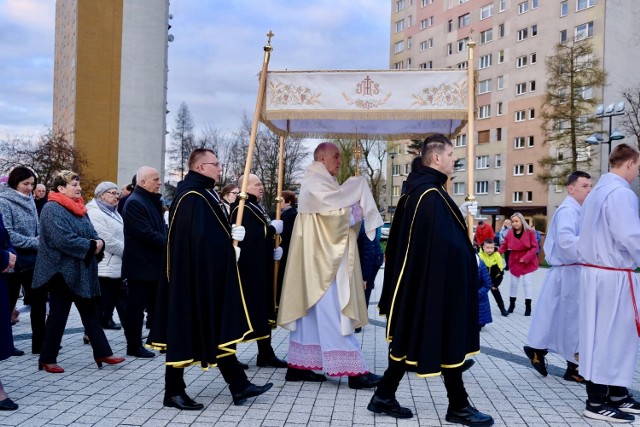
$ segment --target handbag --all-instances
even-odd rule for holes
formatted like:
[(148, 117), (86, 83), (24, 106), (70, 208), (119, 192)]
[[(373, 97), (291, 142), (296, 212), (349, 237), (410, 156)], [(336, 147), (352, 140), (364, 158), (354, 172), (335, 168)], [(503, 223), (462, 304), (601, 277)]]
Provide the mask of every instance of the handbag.
[(14, 269), (15, 272), (21, 272), (33, 269), (35, 268), (36, 259), (37, 255), (37, 250), (33, 249), (24, 249), (16, 248), (16, 261)]

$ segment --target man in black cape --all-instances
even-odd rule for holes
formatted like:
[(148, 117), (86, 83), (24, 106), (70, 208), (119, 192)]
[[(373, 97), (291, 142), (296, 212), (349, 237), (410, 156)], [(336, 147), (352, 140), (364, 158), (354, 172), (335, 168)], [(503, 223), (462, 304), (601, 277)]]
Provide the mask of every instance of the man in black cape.
[[(257, 175), (249, 174), (246, 191), (248, 197), (246, 201), (242, 221), (242, 225), (246, 231), (245, 238), (239, 245), (244, 255), (237, 261), (251, 323), (254, 331), (246, 337), (244, 341), (256, 340), (258, 348), (257, 366), (264, 367), (287, 368), (287, 362), (278, 358), (275, 354), (271, 344), (271, 331), (276, 325), (274, 287), (274, 260), (279, 260), (282, 256), (282, 248), (275, 249), (275, 236), (283, 231), (283, 222), (279, 220), (271, 220), (260, 204), (264, 193), (263, 184)], [(231, 222), (235, 224), (237, 216), (239, 199), (231, 206)], [(238, 185), (242, 187), (241, 180)]]
[(164, 405), (181, 409), (200, 410), (204, 405), (195, 402), (186, 394), (183, 376), (185, 367), (199, 364), (203, 370), (217, 365), (229, 386), (235, 405), (239, 404), (270, 389), (272, 385), (256, 386), (250, 382), (235, 357), (235, 345), (253, 331), (245, 306), (237, 268), (238, 249), (234, 249), (231, 239), (242, 240), (245, 230), (241, 227), (231, 227), (219, 197), (213, 188), (222, 168), (212, 150), (196, 148), (189, 157), (189, 171), (184, 180), (178, 184), (177, 191), (170, 210), (170, 228), (164, 260), (164, 269), (158, 291), (157, 314), (146, 344), (160, 350), (166, 350), (166, 368)]
[(493, 419), (470, 406), (462, 378), (463, 366), (466, 357), (479, 352), (477, 263), (464, 220), (458, 208), (445, 190), (447, 179), (453, 172), (456, 160), (450, 140), (442, 135), (434, 135), (424, 141), (421, 154), (422, 164), (407, 179), (406, 192), (399, 201), (391, 226), (387, 248), (384, 285), (379, 304), (380, 313), (387, 317), (386, 335), (389, 342), (389, 365), (368, 407), (371, 412), (387, 414), (397, 418), (409, 418), (413, 416), (411, 409), (401, 407), (395, 398), (397, 388), (406, 371), (415, 371), (419, 377), (443, 376), (449, 402), (446, 421), (468, 425), (487, 426), (493, 425)]

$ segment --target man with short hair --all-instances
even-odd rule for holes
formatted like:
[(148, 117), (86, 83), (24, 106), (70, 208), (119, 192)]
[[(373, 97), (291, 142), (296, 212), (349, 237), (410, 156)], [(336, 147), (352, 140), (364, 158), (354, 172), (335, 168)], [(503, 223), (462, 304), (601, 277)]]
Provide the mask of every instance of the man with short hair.
[(369, 239), (375, 238), (375, 229), (383, 223), (368, 186), (363, 177), (352, 177), (340, 186), (336, 179), (341, 163), (341, 152), (335, 144), (325, 142), (318, 145), (314, 153), (314, 161), (306, 170), (302, 181), (298, 203), (298, 213), (293, 229), (278, 315), (278, 324), (291, 331), (289, 344), (287, 381), (325, 381), (326, 377), (312, 371), (323, 370), (328, 376), (348, 376), (348, 386), (353, 389), (372, 388), (378, 384), (380, 377), (369, 370), (353, 330), (369, 323), (357, 245), (357, 238), (361, 220), (365, 219), (365, 227)]
[(636, 300), (640, 295), (637, 276), (634, 272), (640, 264), (640, 221), (638, 209), (638, 197), (629, 186), (637, 177), (640, 164), (640, 154), (635, 147), (623, 143), (614, 148), (609, 158), (610, 172), (602, 176), (583, 204), (578, 247), (578, 253), (582, 269), (580, 279), (579, 320), (579, 345), (580, 373), (586, 381), (587, 401), (583, 414), (589, 418), (613, 422), (632, 422), (635, 414), (640, 414), (640, 403), (630, 396), (628, 389), (631, 385), (637, 363), (640, 322)]
[(167, 230), (162, 214), (161, 194), (159, 192), (161, 184), (159, 171), (154, 168), (143, 165), (137, 172), (137, 185), (127, 200), (123, 211), (124, 233), (125, 246), (122, 261), (122, 277), (127, 280), (128, 288), (126, 321), (123, 322), (127, 344), (127, 355), (136, 357), (151, 358), (156, 355), (142, 347), (142, 330), (145, 307), (148, 313), (148, 321), (153, 321), (154, 298), (158, 280), (162, 271), (162, 257), (166, 241)]
[(409, 408), (401, 407), (394, 395), (406, 371), (415, 371), (420, 377), (443, 376), (449, 402), (446, 421), (474, 426), (493, 426), (493, 417), (482, 413), (470, 405), (462, 378), (466, 356), (479, 353), (479, 337), (478, 268), (475, 252), (468, 235), (468, 228), (460, 211), (445, 189), (446, 182), (453, 172), (456, 158), (453, 154), (453, 145), (445, 135), (434, 135), (424, 140), (421, 152), (421, 164), (407, 177), (406, 190), (396, 208), (387, 245), (384, 284), (378, 308), (381, 314), (387, 317), (386, 338), (390, 342), (388, 368), (368, 406), (370, 411), (398, 418), (410, 418), (414, 415)]
[(568, 195), (555, 212), (548, 228), (544, 245), (545, 259), (551, 267), (547, 273), (529, 329), (528, 345), (523, 348), (534, 368), (543, 376), (547, 376), (545, 356), (549, 351), (559, 354), (567, 360), (567, 368), (563, 378), (568, 381), (583, 382), (583, 378), (579, 375), (577, 361), (579, 325), (578, 320), (578, 307), (580, 270), (578, 252), (580, 218), (582, 211), (582, 204), (592, 188), (591, 176), (587, 172), (577, 171), (568, 176), (566, 186)]
[(214, 187), (222, 169), (216, 155), (210, 149), (195, 149), (189, 157), (189, 172), (177, 186), (175, 198), (170, 210), (170, 228), (163, 265), (163, 272), (158, 293), (157, 313), (147, 343), (160, 350), (166, 350), (166, 361), (164, 405), (184, 410), (202, 410), (203, 406), (187, 396), (183, 377), (185, 367), (197, 364), (204, 370), (217, 365), (229, 386), (235, 405), (241, 404), (249, 398), (266, 392), (273, 384), (258, 386), (250, 383), (235, 356), (235, 344), (243, 340), (251, 331), (251, 325), (246, 311), (236, 262), (241, 252), (231, 244), (234, 239), (242, 242), (245, 232), (243, 227), (230, 227), (226, 212)]
[(35, 203), (38, 217), (45, 203), (46, 204), (48, 200), (46, 188), (44, 184), (38, 183), (35, 188), (33, 193), (34, 195)]

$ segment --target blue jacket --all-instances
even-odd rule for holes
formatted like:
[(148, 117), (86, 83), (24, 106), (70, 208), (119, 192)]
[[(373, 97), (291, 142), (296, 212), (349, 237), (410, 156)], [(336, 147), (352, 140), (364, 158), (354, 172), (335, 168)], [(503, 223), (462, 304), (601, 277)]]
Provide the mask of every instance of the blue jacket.
[(373, 288), (376, 276), (384, 260), (384, 255), (382, 251), (378, 235), (378, 232), (373, 241), (369, 240), (364, 230), (364, 221), (363, 221), (359, 231), (358, 240), (357, 240), (362, 271), (363, 280), (367, 282), (367, 288)]
[(488, 293), (492, 285), (490, 274), (484, 262), (478, 257), (478, 264), (479, 300), (479, 325), (482, 326), (492, 322), (491, 308), (488, 296)]
[(127, 200), (123, 210), (124, 232), (124, 251), (122, 259), (122, 277), (130, 280), (147, 281), (157, 281), (161, 275), (164, 248), (166, 243), (167, 228), (163, 218), (161, 195), (156, 193), (152, 193), (137, 185)]

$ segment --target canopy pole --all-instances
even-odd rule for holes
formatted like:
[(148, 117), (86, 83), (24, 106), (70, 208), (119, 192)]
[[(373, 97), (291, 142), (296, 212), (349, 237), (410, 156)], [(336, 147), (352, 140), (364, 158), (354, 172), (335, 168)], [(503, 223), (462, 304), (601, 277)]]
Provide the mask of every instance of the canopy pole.
[[(281, 205), (283, 200), (282, 193), (284, 171), (285, 135), (281, 136), (280, 135), (279, 155), (278, 178), (277, 187), (276, 208), (275, 219), (280, 221), (281, 217)], [(279, 260), (274, 262), (274, 267), (273, 284), (274, 306), (277, 310), (279, 304), (277, 298), (277, 287), (279, 267), (280, 262)], [(279, 248), (281, 241), (281, 235), (276, 235), (275, 242), (275, 248)]]
[[(274, 34), (271, 30), (267, 35), (268, 39), (267, 44), (263, 47), (264, 51), (264, 58), (260, 75), (258, 92), (255, 110), (251, 129), (250, 140), (240, 193), (238, 196), (240, 199), (238, 205), (238, 211), (235, 225), (241, 226), (242, 222), (245, 202), (248, 197), (246, 191), (248, 184), (248, 180), (251, 168), (253, 154), (255, 146), (260, 113), (263, 101), (266, 85), (267, 71), (272, 49), (270, 41)], [(233, 240), (233, 245), (238, 247), (238, 241)]]
[[(474, 149), (475, 137), (474, 133), (475, 107), (475, 83), (474, 60), (474, 53), (475, 43), (470, 37), (467, 44), (468, 50), (468, 114), (467, 137), (467, 185), (468, 191), (464, 201), (472, 202), (476, 200), (474, 196)], [(468, 211), (466, 219), (468, 228), (468, 236), (473, 244), (474, 238), (473, 230), (474, 218)]]

